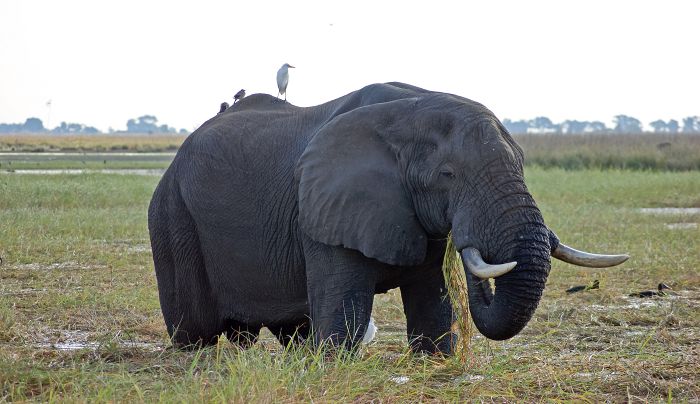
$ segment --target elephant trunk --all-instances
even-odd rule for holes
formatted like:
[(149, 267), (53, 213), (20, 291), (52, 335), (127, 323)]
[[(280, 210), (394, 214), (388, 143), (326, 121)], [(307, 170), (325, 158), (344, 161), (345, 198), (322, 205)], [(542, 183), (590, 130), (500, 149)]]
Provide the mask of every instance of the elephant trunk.
[(495, 340), (503, 340), (511, 338), (523, 329), (533, 315), (542, 295), (550, 268), (550, 255), (549, 232), (544, 223), (538, 210), (532, 200), (532, 205), (498, 216), (503, 230), (495, 231), (488, 240), (480, 242), (485, 260), (492, 264), (517, 263), (513, 269), (494, 279), (496, 291), (492, 291), (489, 279), (481, 279), (476, 272), (468, 270), (469, 248), (462, 244), (461, 254), (467, 278), (470, 313), (477, 328), (485, 337)]

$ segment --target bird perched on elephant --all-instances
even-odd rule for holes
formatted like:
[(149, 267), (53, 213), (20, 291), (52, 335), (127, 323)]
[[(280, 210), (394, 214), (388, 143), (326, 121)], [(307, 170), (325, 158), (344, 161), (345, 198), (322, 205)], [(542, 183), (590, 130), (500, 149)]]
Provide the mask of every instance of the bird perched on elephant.
[(288, 85), (289, 79), (289, 75), (288, 68), (296, 68), (288, 63), (283, 64), (277, 72), (276, 79), (278, 87), (278, 99), (280, 95), (284, 95), (284, 100), (286, 103), (286, 90)]
[(234, 96), (234, 104), (236, 103), (245, 97), (246, 93), (245, 89), (240, 89)]
[[(266, 326), (284, 344), (312, 337), (314, 342), (353, 348), (361, 341), (369, 322), (374, 295), (399, 287), (407, 324), (407, 338), (414, 351), (451, 353), (457, 338), (451, 331), (454, 316), (441, 270), (449, 232), (465, 264), (472, 318), (479, 331), (489, 339), (501, 340), (513, 337), (529, 322), (541, 298), (553, 256), (578, 265), (601, 267), (623, 263), (627, 255), (607, 256), (582, 252), (563, 245), (545, 222), (523, 179), (523, 152), (494, 114), (481, 104), (456, 95), (431, 91), (400, 83), (373, 84), (322, 105), (304, 108), (278, 102), (271, 95), (255, 94), (239, 101), (234, 111), (212, 117), (186, 139), (155, 191), (147, 215), (161, 307), (168, 331), (175, 345), (212, 344), (222, 332), (243, 347), (254, 342), (261, 328)], [(495, 276), (495, 293), (486, 279)]]

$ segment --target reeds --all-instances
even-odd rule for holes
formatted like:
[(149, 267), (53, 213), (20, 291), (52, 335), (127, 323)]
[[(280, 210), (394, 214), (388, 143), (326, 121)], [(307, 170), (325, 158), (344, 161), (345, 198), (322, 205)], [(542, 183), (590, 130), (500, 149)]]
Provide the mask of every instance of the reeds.
[(551, 134), (546, 135), (526, 134), (513, 137), (524, 150), (526, 165), (547, 168), (561, 168), (569, 170), (591, 169), (614, 169), (686, 171), (700, 170), (700, 135), (694, 134), (585, 134), (571, 135)]

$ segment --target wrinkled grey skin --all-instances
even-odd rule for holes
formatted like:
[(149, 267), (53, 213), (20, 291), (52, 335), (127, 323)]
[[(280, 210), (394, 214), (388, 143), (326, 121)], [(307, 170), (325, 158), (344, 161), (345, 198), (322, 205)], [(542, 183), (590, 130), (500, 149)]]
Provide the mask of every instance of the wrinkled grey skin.
[(481, 104), (450, 94), (428, 91), (401, 83), (374, 84), (323, 105), (304, 109), (276, 101), (271, 95), (251, 95), (210, 120), (188, 137), (155, 191), (149, 210), (149, 226), (161, 306), (168, 331), (178, 346), (213, 343), (222, 332), (243, 346), (253, 342), (262, 326), (268, 327), (283, 343), (307, 337), (311, 331), (316, 343), (323, 341), (352, 348), (361, 339), (371, 313), (374, 294), (400, 287), (411, 347), (417, 351), (451, 353), (456, 338), (450, 331), (453, 316), (441, 272), (446, 237), (451, 229), (457, 249), (476, 247), (488, 263), (519, 262), (513, 271), (496, 279), (495, 295), (486, 283), (468, 273), (470, 307), (476, 327), (489, 339), (507, 339), (517, 334), (528, 322), (539, 303), (550, 267), (550, 234), (523, 180), (523, 153), (496, 117)]

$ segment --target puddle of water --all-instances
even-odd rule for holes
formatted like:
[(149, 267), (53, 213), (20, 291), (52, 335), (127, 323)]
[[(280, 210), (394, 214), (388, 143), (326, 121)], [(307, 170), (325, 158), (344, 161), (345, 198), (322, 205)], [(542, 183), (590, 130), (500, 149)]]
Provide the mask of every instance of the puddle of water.
[(604, 311), (624, 309), (638, 309), (657, 306), (658, 304), (655, 299), (649, 299), (644, 301), (636, 302), (631, 302), (625, 305), (603, 305), (593, 304), (587, 307), (590, 309), (598, 311)]
[(406, 383), (410, 380), (409, 377), (405, 376), (393, 376), (395, 377), (390, 377), (389, 380), (399, 385), (402, 385)]
[(67, 342), (63, 343), (43, 344), (39, 345), (45, 348), (51, 348), (64, 351), (68, 351), (84, 349), (96, 349), (99, 345), (98, 343), (84, 342)]
[(56, 156), (65, 157), (74, 157), (77, 159), (87, 157), (113, 157), (117, 156), (132, 157), (174, 157), (176, 153), (170, 152), (87, 152), (83, 153), (79, 152), (39, 152), (41, 153), (33, 152), (2, 152), (0, 155), (6, 158), (13, 157), (58, 157)]
[[(60, 350), (61, 351), (72, 351), (86, 349), (95, 350), (104, 345), (104, 343), (89, 340), (90, 336), (89, 332), (80, 330), (55, 330), (50, 333), (58, 336), (54, 342), (43, 342), (34, 345), (39, 348)], [(159, 344), (148, 342), (126, 340), (113, 342), (120, 348), (132, 348), (150, 350), (155, 351), (163, 349)]]
[(131, 247), (128, 247), (127, 251), (133, 253), (138, 253), (151, 252), (151, 245), (141, 244), (140, 245), (136, 245)]
[(604, 370), (596, 373), (588, 372), (581, 372), (575, 373), (571, 376), (578, 378), (596, 378), (604, 380), (608, 380), (617, 378), (617, 372), (609, 372)]
[(78, 270), (93, 269), (103, 269), (108, 267), (104, 265), (84, 265), (77, 262), (71, 261), (67, 262), (63, 262), (50, 264), (40, 264), (36, 263), (26, 264), (19, 264), (14, 266), (15, 269), (26, 270), (73, 270), (80, 269)]
[(484, 380), (486, 378), (482, 375), (475, 375), (465, 374), (454, 379), (454, 382), (459, 383), (466, 381), (471, 382), (475, 382)]
[(665, 227), (672, 230), (698, 229), (698, 223), (668, 223), (664, 225), (666, 226)]
[(72, 175), (89, 174), (93, 174), (97, 173), (102, 174), (137, 175), (144, 176), (162, 176), (166, 170), (162, 169), (103, 169), (99, 170), (83, 169), (17, 169), (19, 170), (6, 171), (0, 171), (0, 173), (22, 175), (58, 175), (67, 174)]
[[(86, 349), (95, 350), (99, 348), (102, 344), (97, 342), (86, 342), (67, 342), (49, 343), (37, 344), (37, 347), (42, 348), (56, 349), (62, 351), (70, 351)], [(155, 351), (163, 349), (162, 347), (155, 343), (151, 343), (134, 341), (123, 341), (116, 344), (122, 348), (135, 348)]]
[(0, 296), (12, 296), (31, 295), (48, 292), (47, 291), (47, 289), (43, 288), (42, 289), (32, 288), (25, 288), (14, 291), (0, 291)]
[(662, 215), (687, 215), (700, 214), (700, 208), (674, 208), (641, 208), (636, 211), (643, 214)]

